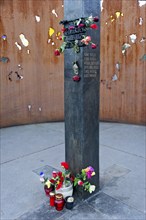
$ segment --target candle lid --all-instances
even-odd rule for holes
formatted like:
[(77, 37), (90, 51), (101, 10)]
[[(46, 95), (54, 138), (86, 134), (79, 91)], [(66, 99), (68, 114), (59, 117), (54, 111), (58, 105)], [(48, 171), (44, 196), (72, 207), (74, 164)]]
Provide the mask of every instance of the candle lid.
[(67, 202), (73, 202), (74, 200), (74, 198), (72, 197), (68, 197), (67, 200)]
[(50, 192), (50, 196), (54, 196), (56, 194), (54, 192)]
[(55, 195), (55, 198), (58, 199), (62, 199), (63, 197), (64, 196), (60, 193), (59, 193)]

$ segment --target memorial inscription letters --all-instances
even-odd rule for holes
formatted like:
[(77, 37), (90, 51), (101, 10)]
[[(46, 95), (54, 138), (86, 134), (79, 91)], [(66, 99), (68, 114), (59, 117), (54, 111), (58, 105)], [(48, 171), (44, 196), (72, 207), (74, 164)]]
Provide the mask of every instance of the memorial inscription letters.
[(100, 67), (100, 63), (101, 62), (97, 61), (96, 53), (92, 52), (89, 53), (85, 52), (84, 55), (84, 77), (96, 77), (99, 69)]

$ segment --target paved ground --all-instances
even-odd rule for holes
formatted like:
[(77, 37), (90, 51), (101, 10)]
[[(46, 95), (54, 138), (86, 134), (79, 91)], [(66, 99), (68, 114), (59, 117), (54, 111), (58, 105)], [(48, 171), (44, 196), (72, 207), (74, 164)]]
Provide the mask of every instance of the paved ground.
[(50, 207), (48, 199), (45, 195), (39, 179), (38, 170), (45, 169), (52, 167), (59, 169), (61, 161), (64, 161), (64, 122), (59, 123), (48, 123), (13, 127), (1, 129), (1, 220), (53, 220), (57, 219), (62, 220), (85, 220), (89, 219), (94, 220), (107, 219), (128, 220), (145, 220), (145, 198), (146, 194), (145, 183), (145, 165), (146, 127), (142, 126), (113, 123), (100, 123), (100, 181), (101, 191), (84, 202), (76, 203), (72, 211), (65, 209), (60, 212)]

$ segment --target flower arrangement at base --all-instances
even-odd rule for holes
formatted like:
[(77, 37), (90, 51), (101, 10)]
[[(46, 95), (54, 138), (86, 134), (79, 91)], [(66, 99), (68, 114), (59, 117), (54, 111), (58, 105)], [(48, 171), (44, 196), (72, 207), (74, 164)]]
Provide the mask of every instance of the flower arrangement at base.
[[(52, 173), (52, 177), (50, 179), (46, 178), (43, 172), (40, 173), (41, 178), (40, 179), (41, 182), (44, 183), (44, 188), (46, 188), (46, 187), (51, 190), (53, 189), (56, 192), (62, 188), (64, 188), (74, 185), (72, 184), (73, 180), (73, 176), (72, 178), (70, 171), (69, 170), (69, 166), (67, 162), (61, 162), (61, 165), (62, 171), (53, 171)], [(73, 189), (72, 192), (73, 194)]]
[(91, 192), (95, 191), (96, 186), (95, 185), (91, 185), (89, 181), (89, 179), (93, 178), (91, 177), (95, 175), (95, 171), (94, 171), (93, 167), (89, 166), (87, 168), (80, 170), (82, 171), (78, 174), (76, 176), (74, 180), (74, 185), (75, 187), (78, 186), (83, 188), (84, 190), (90, 192), (88, 193), (93, 193)]
[[(96, 187), (90, 183), (90, 179), (95, 175), (95, 172), (93, 167), (89, 166), (87, 168), (80, 170), (82, 171), (75, 176), (72, 175), (69, 169), (69, 164), (66, 162), (61, 162), (61, 165), (62, 171), (54, 171), (52, 172), (52, 176), (49, 180), (42, 171), (40, 174), (40, 181), (44, 184), (44, 188), (47, 196), (49, 196), (50, 192), (53, 191), (57, 194), (57, 193), (61, 193), (63, 195), (64, 199), (68, 196), (72, 196), (73, 192), (73, 187), (81, 187), (86, 191), (90, 193), (91, 193), (96, 190), (95, 189)], [(46, 191), (47, 189), (47, 193)]]

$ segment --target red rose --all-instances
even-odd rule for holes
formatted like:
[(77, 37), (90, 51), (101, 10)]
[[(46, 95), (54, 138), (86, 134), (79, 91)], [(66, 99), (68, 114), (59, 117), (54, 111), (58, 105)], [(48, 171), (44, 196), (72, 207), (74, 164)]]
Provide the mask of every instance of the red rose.
[(63, 33), (68, 29), (65, 28), (63, 28), (61, 29)]
[(67, 162), (61, 162), (61, 165), (64, 169), (68, 170), (69, 168), (69, 166)]
[(56, 188), (57, 190), (61, 188), (62, 186), (62, 182), (59, 182), (59, 183)]
[(69, 29), (69, 30), (73, 30), (75, 27), (74, 26), (70, 26)]
[(98, 26), (96, 24), (92, 24), (91, 23), (90, 28), (94, 29), (98, 29)]
[(85, 24), (82, 24), (82, 23), (78, 25), (78, 29), (79, 28), (85, 27)]
[(62, 40), (62, 36), (59, 36), (59, 40)]
[(96, 44), (92, 43), (91, 46), (92, 49), (95, 49), (97, 47)]
[(94, 22), (98, 22), (99, 20), (98, 16), (94, 17), (93, 20)]
[(53, 178), (56, 178), (57, 177), (57, 173), (58, 172), (54, 171), (52, 173)]
[(80, 185), (81, 187), (84, 183), (80, 180), (78, 182), (79, 187)]
[(62, 172), (59, 171), (57, 174), (61, 179), (62, 176)]
[(50, 180), (50, 181), (53, 185), (55, 182), (55, 180), (51, 179)]
[(80, 81), (80, 76), (76, 75), (74, 77), (73, 75), (73, 80), (76, 81)]
[(57, 48), (54, 52), (55, 56), (59, 56), (60, 54), (59, 48), (58, 50)]

